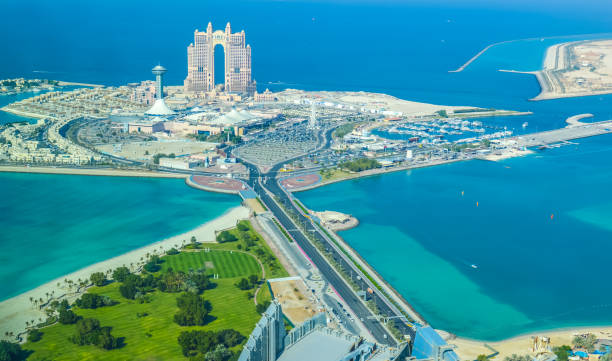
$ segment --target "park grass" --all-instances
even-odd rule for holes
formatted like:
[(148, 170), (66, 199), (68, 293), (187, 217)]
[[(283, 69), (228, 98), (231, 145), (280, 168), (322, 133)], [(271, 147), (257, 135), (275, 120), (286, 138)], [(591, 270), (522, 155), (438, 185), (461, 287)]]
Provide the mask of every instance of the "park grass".
[(327, 171), (320, 171), (320, 175), (322, 176), (322, 183), (325, 183), (342, 179), (346, 179), (355, 177), (355, 174), (336, 168), (332, 169), (328, 169)]
[[(201, 330), (218, 331), (224, 329), (235, 329), (247, 338), (261, 316), (257, 313), (254, 301), (249, 295), (253, 290), (243, 291), (233, 285), (242, 278), (254, 274), (261, 276), (261, 269), (256, 259), (255, 249), (260, 248), (266, 253), (273, 254), (261, 236), (255, 232), (249, 222), (245, 221), (249, 228), (248, 233), (257, 238), (256, 245), (245, 252), (243, 242), (239, 241), (220, 244), (207, 244), (198, 246), (209, 250), (187, 249), (176, 255), (162, 256), (162, 269), (158, 272), (165, 272), (170, 267), (184, 272), (203, 268), (207, 262), (213, 262), (214, 268), (207, 270), (207, 274), (219, 273), (219, 279), (210, 280), (216, 285), (204, 291), (203, 298), (211, 302), (210, 321), (204, 326), (180, 326), (173, 321), (173, 316), (178, 310), (176, 299), (179, 293), (165, 293), (157, 290), (149, 294), (151, 302), (140, 304), (136, 301), (123, 298), (119, 292), (120, 284), (116, 282), (100, 287), (91, 287), (88, 292), (107, 296), (119, 303), (114, 305), (91, 310), (73, 307), (76, 314), (86, 318), (90, 317), (99, 319), (101, 326), (111, 326), (114, 337), (124, 337), (124, 347), (108, 351), (92, 346), (77, 346), (67, 339), (75, 333), (76, 326), (57, 324), (41, 329), (43, 335), (40, 341), (27, 343), (22, 347), (33, 352), (27, 360), (186, 360), (177, 341), (178, 336), (182, 331)], [(272, 260), (261, 260), (268, 278), (282, 277), (289, 275), (276, 258)], [(272, 298), (268, 288), (264, 283), (259, 292), (257, 302), (262, 303)], [(239, 353), (243, 345), (239, 345), (233, 348), (234, 352)], [(239, 236), (240, 232), (233, 228), (229, 231)], [(242, 250), (237, 250), (240, 243)], [(147, 313), (144, 317), (136, 316)], [(278, 266), (271, 267), (275, 262)]]
[[(216, 287), (204, 292), (203, 297), (211, 302), (213, 308), (210, 314), (212, 320), (205, 326), (182, 327), (173, 322), (173, 316), (178, 310), (176, 303), (177, 293), (165, 293), (158, 291), (151, 293), (151, 302), (141, 304), (121, 297), (118, 290), (119, 284), (115, 283), (102, 287), (93, 287), (89, 292), (108, 296), (120, 303), (92, 310), (88, 309), (76, 309), (75, 311), (79, 316), (97, 318), (103, 326), (111, 326), (113, 335), (117, 337), (125, 337), (125, 347), (108, 351), (92, 346), (77, 346), (67, 340), (75, 331), (75, 325), (64, 325), (58, 324), (42, 329), (44, 334), (41, 341), (34, 343), (27, 343), (23, 348), (34, 351), (28, 360), (184, 360), (177, 338), (182, 331), (199, 330), (210, 330), (215, 331), (232, 328), (247, 337), (260, 317), (257, 313), (253, 302), (246, 297), (246, 292), (238, 289), (233, 285), (236, 279), (217, 279)], [(148, 313), (145, 317), (137, 317), (138, 313)]]
[[(255, 274), (261, 277), (261, 270), (259, 265), (256, 260), (255, 256), (235, 251), (211, 249), (210, 252), (203, 251), (197, 252), (185, 252), (175, 255), (162, 257), (161, 272), (164, 272), (171, 268), (175, 271), (180, 271), (187, 272), (190, 270), (197, 270), (204, 269), (207, 275), (217, 274), (219, 278), (229, 278), (242, 277)], [(213, 266), (212, 268), (206, 267), (208, 261)]]
[[(261, 235), (256, 232), (248, 220), (243, 220), (238, 223), (243, 224), (250, 228), (246, 232), (252, 237), (256, 239), (256, 245), (247, 250), (245, 242), (241, 240), (241, 232), (237, 228), (233, 228), (228, 231), (237, 237), (239, 241), (222, 243), (201, 243), (196, 246), (189, 244), (184, 247), (188, 251), (200, 249), (221, 250), (243, 251), (257, 257), (255, 252), (258, 248), (262, 250), (273, 257), (273, 262), (265, 262), (261, 260), (264, 267), (267, 279), (273, 278), (288, 277), (288, 273), (281, 264)], [(164, 261), (168, 257), (174, 257), (172, 256), (163, 256)]]

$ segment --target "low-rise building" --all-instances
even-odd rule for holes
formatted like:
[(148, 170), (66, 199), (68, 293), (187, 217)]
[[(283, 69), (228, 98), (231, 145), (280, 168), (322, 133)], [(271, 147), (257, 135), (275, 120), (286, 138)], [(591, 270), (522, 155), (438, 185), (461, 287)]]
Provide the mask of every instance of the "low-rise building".
[(164, 130), (164, 122), (160, 121), (153, 121), (149, 122), (128, 123), (128, 133), (138, 133), (151, 134), (156, 132), (160, 132)]
[(184, 158), (159, 158), (159, 166), (162, 167), (171, 168), (175, 169), (188, 170), (200, 165), (200, 162), (192, 159)]
[(263, 93), (259, 93), (255, 90), (254, 97), (254, 101), (257, 102), (269, 102), (278, 101), (278, 98), (268, 89), (266, 89)]

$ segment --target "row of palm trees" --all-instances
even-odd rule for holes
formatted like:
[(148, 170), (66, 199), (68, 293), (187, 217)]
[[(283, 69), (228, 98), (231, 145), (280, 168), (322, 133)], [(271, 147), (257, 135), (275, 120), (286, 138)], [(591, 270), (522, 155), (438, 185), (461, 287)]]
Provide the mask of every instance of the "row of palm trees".
[[(152, 254), (155, 255), (159, 253), (160, 255), (164, 253), (163, 246), (159, 246), (159, 252), (157, 249), (152, 250), (152, 253), (147, 252), (145, 256), (140, 258), (136, 265), (133, 262), (129, 264), (129, 269), (133, 272), (137, 269), (143, 266)], [(81, 288), (86, 287), (92, 283), (87, 279), (83, 279), (79, 278), (75, 281), (66, 278), (63, 280), (63, 284), (70, 290), (77, 286), (77, 291)], [(30, 295), (29, 299), (32, 305), (39, 308), (43, 306), (47, 303), (53, 298), (55, 291), (53, 290), (50, 292), (46, 292), (45, 297), (35, 298)], [(108, 269), (105, 273), (109, 278), (114, 270)], [(57, 282), (57, 287), (62, 288), (62, 282)], [(179, 245), (175, 243), (174, 247), (178, 249)], [(183, 240), (183, 246), (187, 243)], [(128, 267), (124, 264), (123, 266)]]
[[(145, 256), (141, 257), (137, 263), (130, 263), (129, 268), (131, 272), (135, 272), (137, 269), (141, 269), (146, 263), (152, 254), (156, 255), (159, 253), (160, 256), (164, 254), (163, 246), (159, 246), (159, 250), (154, 248), (151, 253), (147, 252)], [(41, 297), (37, 298), (30, 296), (29, 299), (33, 307), (40, 309), (51, 301), (55, 295), (55, 290), (51, 290), (50, 292), (45, 292), (45, 298)], [(78, 286), (76, 292), (85, 287), (92, 284), (88, 279), (83, 279), (79, 278), (75, 281), (67, 278), (64, 278), (63, 283), (70, 291), (74, 287)], [(34, 327), (36, 320), (33, 319), (25, 322), (26, 328)], [(14, 337), (15, 335), (13, 331), (6, 331), (4, 335), (7, 337)], [(113, 270), (109, 269), (105, 271), (106, 277), (111, 277)], [(62, 289), (62, 282), (57, 282), (57, 287)], [(186, 246), (186, 240), (183, 240), (181, 247)], [(40, 316), (37, 320), (40, 324), (43, 320)], [(174, 248), (179, 250), (179, 244), (175, 244)], [(124, 263), (123, 267), (128, 267)]]
[[(50, 292), (45, 292), (45, 298), (41, 297), (37, 298), (30, 296), (29, 299), (33, 307), (40, 309), (51, 301), (55, 295), (55, 290), (51, 290)], [(75, 281), (67, 278), (64, 278), (63, 283), (70, 291), (74, 287), (78, 286), (77, 291), (91, 284), (91, 282), (87, 279), (83, 279), (79, 278)], [(129, 264), (130, 271), (132, 272), (144, 266), (151, 255), (148, 251), (144, 257), (140, 257), (139, 262)], [(152, 253), (155, 255), (164, 253), (164, 249), (161, 245), (158, 250), (153, 248)], [(26, 328), (33, 327), (35, 324), (35, 320), (25, 321)], [(111, 277), (113, 270), (109, 269), (105, 271), (106, 277)], [(12, 331), (5, 332), (5, 336), (15, 336)], [(62, 289), (62, 282), (57, 282), (57, 287)], [(178, 249), (179, 245), (175, 243), (174, 247)], [(42, 317), (37, 320), (42, 323)], [(183, 246), (187, 243), (183, 240)], [(124, 263), (123, 267), (128, 267)]]

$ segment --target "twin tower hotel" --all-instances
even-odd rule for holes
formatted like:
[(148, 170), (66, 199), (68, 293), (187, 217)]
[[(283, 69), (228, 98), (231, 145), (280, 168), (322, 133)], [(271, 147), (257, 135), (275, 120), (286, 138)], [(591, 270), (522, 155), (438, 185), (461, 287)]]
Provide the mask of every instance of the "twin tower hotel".
[(226, 92), (240, 92), (253, 93), (255, 89), (255, 84), (252, 80), (251, 49), (250, 45), (246, 45), (244, 30), (238, 33), (232, 33), (229, 21), (223, 31), (219, 30), (213, 31), (212, 24), (208, 24), (206, 31), (195, 30), (194, 37), (194, 42), (187, 47), (188, 57), (188, 74), (184, 82), (185, 91), (211, 91), (215, 88), (214, 50), (216, 45), (221, 45), (224, 51), (225, 65), (224, 83)]

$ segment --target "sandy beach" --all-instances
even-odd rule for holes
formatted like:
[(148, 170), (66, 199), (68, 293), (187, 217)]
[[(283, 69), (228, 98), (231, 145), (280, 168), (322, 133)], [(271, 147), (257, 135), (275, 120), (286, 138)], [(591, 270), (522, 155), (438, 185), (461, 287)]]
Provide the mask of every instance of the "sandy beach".
[(544, 331), (540, 331), (518, 336), (501, 341), (491, 342), (467, 339), (458, 337), (454, 338), (445, 331), (438, 330), (442, 337), (450, 344), (457, 346), (455, 350), (462, 360), (472, 360), (476, 359), (478, 355), (483, 354), (489, 355), (494, 353), (491, 348), (500, 353), (492, 359), (497, 360), (503, 360), (504, 358), (513, 354), (522, 355), (536, 355), (532, 348), (533, 337), (538, 336), (549, 337), (552, 347), (564, 345), (572, 346), (572, 341), (575, 335), (591, 333), (600, 338), (608, 339), (612, 338), (612, 327), (597, 327), (581, 327)]
[(71, 289), (65, 284), (64, 279), (73, 280), (76, 284), (79, 279), (88, 279), (93, 272), (105, 272), (121, 266), (126, 266), (136, 269), (137, 263), (149, 253), (155, 253), (160, 254), (173, 247), (180, 246), (184, 240), (189, 241), (193, 235), (200, 242), (215, 242), (215, 231), (231, 228), (240, 220), (249, 218), (250, 210), (242, 205), (230, 209), (224, 214), (189, 231), (163, 240), (118, 256), (92, 265), (74, 272), (57, 278), (29, 291), (4, 301), (0, 302), (0, 339), (8, 339), (4, 333), (8, 331), (17, 335), (25, 330), (25, 321), (39, 323), (39, 318), (44, 321), (46, 317), (45, 313), (32, 305), (30, 298), (48, 300), (47, 294), (53, 294), (53, 299), (68, 298), (70, 302), (78, 297), (79, 293), (75, 286)]
[(130, 170), (114, 169), (110, 168), (106, 169), (86, 168), (74, 168), (52, 167), (38, 167), (16, 166), (0, 166), (0, 172), (31, 173), (58, 174), (80, 175), (101, 176), (141, 177), (170, 178), (186, 178), (188, 174), (168, 173), (139, 170)]

